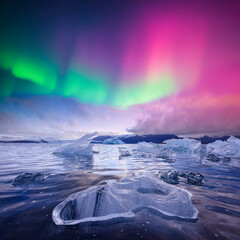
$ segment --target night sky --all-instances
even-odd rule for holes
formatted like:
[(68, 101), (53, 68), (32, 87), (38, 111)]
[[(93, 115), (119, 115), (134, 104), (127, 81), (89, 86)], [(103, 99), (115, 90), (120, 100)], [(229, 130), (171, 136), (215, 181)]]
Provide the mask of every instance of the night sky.
[(47, 1), (1, 1), (0, 16), (0, 134), (76, 137), (83, 132), (93, 131), (146, 133), (150, 134), (209, 135), (240, 134), (240, 1), (194, 1), (150, 1), (111, 0)]

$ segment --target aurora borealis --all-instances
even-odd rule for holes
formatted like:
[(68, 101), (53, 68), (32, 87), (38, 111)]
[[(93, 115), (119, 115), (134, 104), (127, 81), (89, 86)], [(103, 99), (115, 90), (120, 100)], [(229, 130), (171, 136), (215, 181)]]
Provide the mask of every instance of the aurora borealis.
[(0, 43), (0, 133), (50, 133), (54, 135), (59, 129), (65, 133), (97, 130), (104, 131), (123, 131), (127, 130), (138, 133), (208, 134), (240, 134), (240, 3), (235, 1), (77, 1), (69, 0), (56, 3), (45, 1), (8, 1), (1, 3), (0, 32), (1, 36)]

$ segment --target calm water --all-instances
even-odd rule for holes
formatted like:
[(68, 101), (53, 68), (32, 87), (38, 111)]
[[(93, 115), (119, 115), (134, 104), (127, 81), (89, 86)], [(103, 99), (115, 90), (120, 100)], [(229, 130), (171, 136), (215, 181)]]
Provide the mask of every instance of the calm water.
[[(201, 157), (197, 155), (190, 155), (184, 154), (178, 155), (176, 159), (168, 160), (157, 158), (142, 158), (126, 157), (119, 159), (118, 146), (104, 145), (94, 145), (94, 149), (100, 152), (94, 155), (93, 160), (73, 159), (62, 158), (51, 154), (60, 144), (0, 144), (0, 239), (129, 239), (240, 239), (240, 170), (224, 166), (207, 167), (202, 165)], [(193, 194), (192, 202), (200, 211), (197, 222), (190, 222), (175, 220), (167, 220), (151, 214), (145, 210), (138, 213), (134, 221), (97, 226), (56, 226), (51, 219), (52, 209), (71, 194), (97, 184), (105, 179), (119, 178), (134, 172), (147, 172), (154, 174), (168, 170), (191, 171), (201, 173), (206, 178), (203, 186), (187, 185), (183, 179), (178, 186), (187, 190)], [(22, 187), (15, 187), (11, 185), (12, 180), (18, 175), (25, 172), (38, 172), (50, 174), (47, 180), (40, 183)], [(123, 145), (131, 150), (137, 147), (133, 145)]]

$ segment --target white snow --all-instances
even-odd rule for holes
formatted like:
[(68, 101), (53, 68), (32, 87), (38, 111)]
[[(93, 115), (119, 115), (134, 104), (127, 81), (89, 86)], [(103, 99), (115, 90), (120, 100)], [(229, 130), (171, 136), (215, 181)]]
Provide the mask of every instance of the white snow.
[(93, 133), (87, 134), (85, 135), (81, 138), (66, 146), (61, 147), (57, 149), (57, 150), (52, 153), (56, 154), (61, 155), (65, 157), (72, 157), (77, 158), (81, 157), (84, 158), (91, 159), (93, 155), (93, 147), (90, 143), (93, 137), (94, 137), (98, 134), (95, 132)]
[(125, 221), (129, 219), (133, 219), (136, 213), (143, 209), (147, 209), (154, 214), (168, 218), (172, 218), (192, 220), (196, 219), (198, 215), (198, 211), (195, 206), (191, 203), (191, 193), (185, 190), (165, 183), (155, 176), (144, 174), (137, 174), (137, 175), (124, 178), (119, 181), (115, 180), (108, 180), (106, 185), (95, 186), (83, 191), (71, 195), (65, 200), (54, 208), (51, 216), (56, 225), (73, 225), (81, 223), (93, 223)]

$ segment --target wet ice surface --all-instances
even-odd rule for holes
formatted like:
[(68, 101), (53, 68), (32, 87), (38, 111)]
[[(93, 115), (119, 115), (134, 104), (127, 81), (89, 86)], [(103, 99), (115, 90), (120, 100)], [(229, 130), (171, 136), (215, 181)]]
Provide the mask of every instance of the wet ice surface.
[[(240, 239), (240, 170), (226, 165), (219, 165), (209, 166), (203, 165), (199, 154), (189, 153), (180, 153), (170, 158), (165, 158), (128, 156), (119, 158), (119, 145), (94, 145), (93, 150), (98, 151), (91, 160), (83, 159), (63, 158), (50, 153), (62, 146), (58, 144), (0, 144), (0, 239), (55, 239), (114, 239), (135, 239)], [(145, 209), (137, 213), (132, 221), (97, 226), (93, 225), (79, 226), (56, 226), (52, 220), (52, 211), (58, 204), (66, 199), (72, 194), (95, 186), (102, 185), (104, 181), (111, 179), (119, 179), (126, 176), (130, 173), (146, 173), (158, 176), (159, 171), (165, 172), (169, 170), (174, 170), (184, 172), (189, 171), (198, 172), (204, 176), (204, 184), (200, 186), (188, 185), (185, 179), (180, 178), (177, 186), (186, 190), (193, 194), (192, 203), (199, 211), (197, 222), (182, 221), (174, 219), (167, 219), (153, 214)], [(25, 186), (19, 187), (12, 186), (12, 181), (15, 177), (24, 172), (37, 172), (50, 174), (46, 180)], [(138, 145), (124, 145), (132, 154)]]
[(73, 194), (57, 206), (54, 209), (52, 214), (54, 222), (58, 225), (71, 225), (83, 223), (93, 223), (116, 222), (127, 221), (133, 219), (136, 213), (144, 209), (146, 209), (156, 215), (167, 217), (167, 218), (187, 220), (196, 220), (199, 211), (191, 204), (191, 194), (185, 190), (171, 186), (159, 180), (158, 177), (146, 173), (144, 174), (133, 174), (120, 180), (108, 180), (105, 185), (95, 186), (83, 191)]
[(93, 156), (93, 148), (92, 144), (90, 144), (91, 139), (98, 133), (95, 132), (93, 133), (87, 134), (72, 143), (65, 145), (67, 146), (62, 146), (53, 151), (53, 154), (55, 154), (61, 157), (68, 158), (82, 158), (91, 160)]

